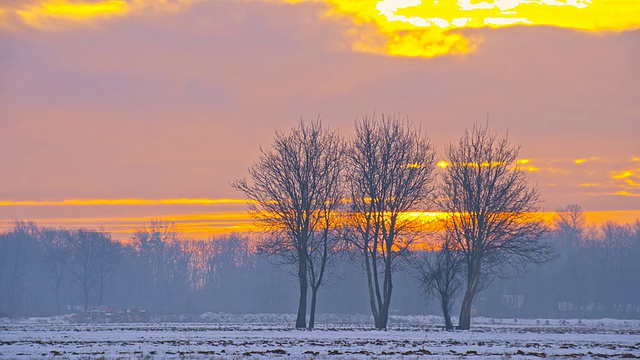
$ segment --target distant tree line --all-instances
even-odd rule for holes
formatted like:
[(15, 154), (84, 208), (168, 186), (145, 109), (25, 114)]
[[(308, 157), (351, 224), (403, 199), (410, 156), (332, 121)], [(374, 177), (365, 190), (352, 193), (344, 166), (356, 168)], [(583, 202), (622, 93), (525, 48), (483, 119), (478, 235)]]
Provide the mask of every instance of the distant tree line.
[[(145, 232), (154, 227), (173, 228), (179, 241), (173, 246), (149, 246), (145, 256), (134, 242), (123, 244), (112, 239), (104, 231), (85, 229), (81, 231), (108, 239), (108, 246), (113, 249), (102, 271), (89, 272), (84, 279), (73, 274), (83, 274), (81, 257), (68, 250), (59, 236), (77, 236), (79, 231), (41, 227), (31, 222), (19, 221), (0, 236), (0, 317), (47, 316), (83, 311), (85, 304), (84, 288), (88, 285), (86, 304), (88, 308), (98, 305), (144, 309), (153, 314), (175, 314), (213, 312), (246, 313), (290, 313), (298, 304), (298, 290), (288, 266), (262, 254), (256, 248), (257, 238), (243, 235), (217, 236), (207, 240), (191, 240), (181, 237), (173, 225), (163, 221), (147, 224)], [(640, 284), (637, 277), (640, 269), (640, 221), (630, 225), (607, 223), (598, 227), (586, 227), (583, 222), (584, 216), (580, 210), (577, 223), (572, 224), (558, 221), (546, 236), (560, 258), (542, 266), (533, 266), (520, 278), (517, 269), (512, 269), (493, 280), (477, 297), (473, 310), (473, 315), (503, 318), (621, 318), (640, 319)], [(318, 313), (366, 313), (369, 308), (368, 288), (363, 278), (365, 271), (355, 250), (346, 249), (332, 260), (332, 274), (324, 291), (319, 293)], [(390, 308), (390, 314), (441, 314), (441, 306), (435, 293), (425, 294), (423, 284), (418, 278), (416, 265), (424, 258), (433, 258), (444, 253), (437, 250), (412, 253), (412, 262), (402, 262), (394, 280), (396, 297)], [(454, 291), (451, 300), (451, 313), (454, 320), (461, 305), (461, 293)], [(158, 263), (153, 266), (149, 261), (153, 250)], [(168, 238), (155, 237), (160, 242), (168, 242)], [(154, 273), (154, 266), (165, 274)], [(176, 256), (184, 261), (173, 262)]]

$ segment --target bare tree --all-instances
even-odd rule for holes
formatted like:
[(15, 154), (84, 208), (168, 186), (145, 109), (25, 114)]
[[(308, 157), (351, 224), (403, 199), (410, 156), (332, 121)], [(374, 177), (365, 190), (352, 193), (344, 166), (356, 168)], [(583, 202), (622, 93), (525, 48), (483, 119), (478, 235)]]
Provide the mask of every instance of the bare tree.
[(332, 219), (336, 218), (330, 213), (336, 210), (332, 208), (338, 203), (334, 201), (325, 209), (326, 213), (323, 220), (324, 223), (320, 229), (312, 234), (309, 240), (309, 251), (307, 256), (309, 275), (308, 281), (312, 291), (310, 315), (308, 328), (313, 330), (315, 323), (315, 316), (317, 300), (317, 294), (321, 285), (326, 283), (327, 273), (328, 268), (337, 255), (337, 247), (341, 239), (337, 230), (338, 224), (332, 224)]
[(81, 229), (71, 232), (65, 232), (67, 245), (65, 247), (69, 252), (69, 259), (67, 263), (67, 268), (82, 289), (84, 310), (88, 311), (92, 291), (97, 287), (99, 292), (98, 297), (101, 302), (105, 279), (111, 272), (115, 270), (115, 261), (117, 261), (111, 248), (118, 247), (111, 240), (110, 235), (101, 231)]
[(247, 298), (247, 289), (251, 286), (245, 286), (253, 281), (250, 277), (251, 271), (254, 267), (254, 251), (248, 237), (233, 235), (215, 236), (205, 241), (194, 241), (189, 248), (196, 246), (201, 255), (191, 261), (201, 274), (199, 282), (208, 299), (208, 305), (218, 309), (230, 309), (226, 311), (240, 311), (242, 302), (238, 300)]
[(99, 233), (104, 235), (97, 245), (98, 254), (95, 265), (98, 281), (98, 299), (97, 304), (102, 305), (103, 303), (105, 290), (109, 278), (114, 274), (121, 259), (123, 248), (122, 244), (116, 241), (112, 240), (110, 235), (102, 230)]
[(392, 274), (396, 266), (396, 260), (399, 256), (408, 253), (411, 240), (410, 233), (414, 228), (415, 223), (402, 214), (424, 204), (431, 193), (434, 165), (434, 152), (428, 138), (425, 136), (408, 121), (402, 121), (395, 115), (387, 116), (383, 115), (379, 121), (374, 114), (373, 118), (366, 116), (355, 124), (356, 133), (347, 151), (347, 167), (346, 175), (351, 203), (348, 222), (350, 229), (346, 234), (347, 241), (362, 253), (367, 278), (370, 304), (377, 329), (386, 329), (393, 287)]
[(500, 269), (502, 265), (520, 266), (529, 263), (542, 263), (553, 258), (550, 247), (541, 240), (546, 230), (541, 217), (537, 212), (541, 201), (537, 189), (528, 185), (525, 172), (518, 168), (516, 161), (520, 149), (510, 143), (507, 136), (499, 139), (488, 131), (488, 127), (475, 124), (471, 130), (466, 130), (458, 141), (446, 146), (445, 153), (448, 164), (444, 172), (438, 202), (442, 210), (448, 213), (446, 230), (458, 249), (464, 254), (466, 269), (466, 289), (462, 303), (458, 329), (470, 329), (472, 303), (483, 286), (483, 279)]
[(557, 209), (555, 221), (555, 227), (558, 234), (563, 241), (567, 242), (569, 246), (574, 247), (579, 245), (582, 238), (586, 222), (584, 213), (580, 205), (576, 204), (570, 204), (563, 208)]
[[(306, 327), (306, 310), (310, 253), (316, 246), (315, 235), (324, 231), (333, 223), (328, 220), (341, 198), (339, 183), (344, 145), (337, 133), (323, 127), (319, 119), (309, 123), (301, 121), (298, 126), (287, 133), (277, 133), (271, 150), (260, 149), (261, 154), (256, 162), (249, 168), (250, 182), (244, 179), (233, 182), (232, 186), (243, 193), (254, 202), (249, 204), (249, 211), (262, 227), (273, 234), (272, 241), (262, 247), (272, 254), (286, 254), (296, 266), (300, 292), (296, 328)], [(313, 263), (314, 269), (315, 284), (319, 287), (322, 282), (322, 275), (325, 269), (326, 259), (319, 257), (320, 263)], [(327, 241), (328, 237), (324, 236), (322, 241)]]
[(573, 296), (572, 301), (578, 304), (585, 299), (584, 293), (587, 286), (586, 282), (591, 280), (586, 276), (585, 253), (586, 219), (583, 211), (580, 205), (574, 204), (570, 204), (563, 208), (557, 209), (554, 221), (554, 234), (557, 238), (556, 246), (561, 254), (563, 263), (566, 267), (565, 273), (569, 276), (572, 281), (561, 285), (561, 299), (566, 301), (568, 296)]
[(599, 258), (601, 265), (600, 277), (603, 290), (598, 296), (608, 308), (614, 308), (616, 301), (620, 299), (622, 294), (627, 291), (621, 291), (628, 282), (628, 275), (631, 269), (629, 265), (638, 261), (637, 258), (630, 257), (632, 250), (632, 228), (628, 225), (621, 225), (611, 221), (607, 221), (600, 226), (599, 236), (595, 239), (596, 245), (599, 249)]
[[(141, 267), (140, 272), (142, 277), (140, 286), (151, 286), (150, 290), (154, 296), (155, 306), (162, 311), (167, 311), (173, 306), (179, 306), (178, 302), (184, 301), (188, 286), (189, 254), (183, 247), (183, 241), (177, 228), (174, 223), (160, 219), (153, 219), (144, 227), (137, 229), (132, 239), (134, 248), (137, 250)], [(148, 280), (151, 284), (143, 284)]]
[(68, 277), (69, 252), (67, 248), (67, 243), (66, 239), (70, 236), (67, 230), (47, 229), (42, 229), (40, 233), (41, 242), (44, 248), (46, 261), (48, 265), (49, 275), (53, 277), (54, 281), (56, 308), (56, 314), (60, 316), (61, 312), (60, 291), (64, 280)]
[(440, 303), (447, 330), (453, 330), (454, 328), (451, 318), (451, 313), (455, 299), (462, 287), (463, 283), (463, 276), (464, 269), (463, 254), (455, 248), (453, 242), (445, 233), (442, 239), (433, 250), (423, 253), (417, 264), (418, 276), (418, 280), (427, 295), (435, 293)]
[(18, 315), (21, 311), (24, 305), (21, 300), (25, 298), (28, 291), (27, 280), (34, 270), (36, 264), (37, 241), (39, 229), (35, 223), (30, 221), (16, 220), (12, 225), (11, 230), (0, 237), (0, 313), (6, 313), (13, 316)]

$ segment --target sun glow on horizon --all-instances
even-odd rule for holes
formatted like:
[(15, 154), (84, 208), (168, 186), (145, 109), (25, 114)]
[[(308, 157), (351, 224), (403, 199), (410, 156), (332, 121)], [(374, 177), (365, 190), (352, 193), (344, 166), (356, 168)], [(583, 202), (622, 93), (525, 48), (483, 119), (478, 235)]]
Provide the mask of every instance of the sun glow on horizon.
[[(92, 216), (80, 217), (28, 218), (29, 221), (34, 221), (38, 226), (70, 228), (98, 228), (110, 233), (120, 241), (128, 241), (133, 234), (140, 228), (145, 226), (150, 220), (159, 219), (175, 223), (180, 233), (184, 234), (186, 238), (201, 239), (207, 239), (213, 236), (234, 233), (258, 233), (264, 231), (247, 210), (226, 211), (209, 209), (207, 212), (171, 213), (153, 216)], [(633, 224), (640, 218), (640, 210), (617, 211), (585, 211), (586, 222), (588, 226), (599, 226), (608, 221), (612, 221), (624, 224)], [(401, 220), (410, 222), (427, 232), (437, 231), (437, 224), (448, 217), (447, 213), (429, 210), (413, 210), (401, 214)], [(552, 224), (557, 212), (540, 212), (538, 217), (548, 224)], [(9, 229), (15, 219), (0, 219), (0, 231), (5, 231)], [(86, 203), (84, 206), (93, 206)]]

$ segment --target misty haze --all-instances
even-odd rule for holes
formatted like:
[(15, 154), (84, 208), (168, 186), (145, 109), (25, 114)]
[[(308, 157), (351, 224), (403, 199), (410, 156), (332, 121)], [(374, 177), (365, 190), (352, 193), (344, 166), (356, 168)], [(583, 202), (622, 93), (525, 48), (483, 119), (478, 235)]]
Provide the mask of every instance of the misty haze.
[(640, 1), (577, 0), (573, 1), (281, 0), (2, 0), (0, 8), (0, 359), (261, 359), (640, 358), (640, 66)]

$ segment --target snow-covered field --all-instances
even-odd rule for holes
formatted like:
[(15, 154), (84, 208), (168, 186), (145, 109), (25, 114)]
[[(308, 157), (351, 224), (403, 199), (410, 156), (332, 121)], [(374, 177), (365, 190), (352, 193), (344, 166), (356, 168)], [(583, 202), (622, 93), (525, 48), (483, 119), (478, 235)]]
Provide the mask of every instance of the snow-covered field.
[(640, 358), (640, 320), (536, 320), (475, 318), (471, 331), (446, 332), (442, 328), (442, 319), (434, 316), (392, 316), (388, 332), (372, 330), (369, 316), (321, 315), (318, 320), (317, 329), (312, 331), (295, 330), (293, 315), (266, 314), (238, 315), (206, 313), (208, 314), (165, 318), (160, 322), (133, 324), (72, 324), (67, 317), (15, 319), (0, 319), (0, 359), (60, 358), (109, 359), (155, 358), (159, 359), (182, 358), (208, 359), (233, 358), (263, 358), (270, 357), (311, 359), (378, 358), (461, 358), (472, 357), (485, 359), (558, 357), (569, 358)]

